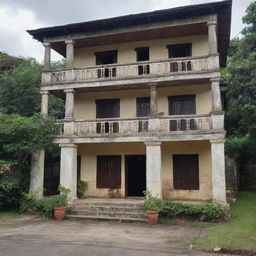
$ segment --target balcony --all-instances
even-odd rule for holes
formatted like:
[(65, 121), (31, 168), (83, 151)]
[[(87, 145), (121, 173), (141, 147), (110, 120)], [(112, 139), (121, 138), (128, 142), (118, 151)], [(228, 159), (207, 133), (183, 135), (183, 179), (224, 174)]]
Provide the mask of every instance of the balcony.
[(97, 82), (96, 85), (99, 85), (98, 82), (111, 81), (124, 80), (134, 79), (158, 77), (182, 76), (183, 79), (185, 74), (190, 75), (218, 70), (219, 66), (219, 57), (215, 55), (213, 56), (201, 56), (197, 57), (175, 58), (164, 60), (139, 62), (134, 63), (120, 64), (102, 65), (84, 68), (68, 68), (52, 71), (44, 71), (42, 77), (42, 85), (61, 85), (67, 83), (76, 83)]
[(59, 134), (60, 136), (67, 135), (84, 136), (88, 137), (111, 136), (139, 136), (144, 133), (176, 133), (174, 134), (202, 131), (210, 131), (212, 127), (211, 115), (179, 115), (181, 116), (161, 117), (142, 118), (126, 119), (115, 118), (109, 119), (83, 120), (70, 121), (60, 120), (57, 123)]

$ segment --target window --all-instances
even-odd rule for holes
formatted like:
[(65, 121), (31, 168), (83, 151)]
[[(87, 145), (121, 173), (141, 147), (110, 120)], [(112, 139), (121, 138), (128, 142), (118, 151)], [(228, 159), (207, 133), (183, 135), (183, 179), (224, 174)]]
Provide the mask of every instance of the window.
[[(138, 47), (140, 48), (135, 48), (135, 49), (137, 56), (137, 62), (144, 61), (148, 61), (149, 59), (149, 47)], [(150, 66), (147, 64), (143, 65), (139, 65), (138, 68), (138, 75), (140, 75), (149, 74), (150, 72)]]
[(121, 156), (114, 155), (116, 156), (97, 156), (97, 188), (110, 188), (114, 189), (115, 188), (121, 188)]
[[(136, 99), (137, 113), (137, 117), (142, 117), (149, 116), (150, 114), (150, 97), (141, 97)], [(146, 120), (142, 120), (140, 121), (139, 122), (139, 132), (147, 132), (148, 130), (148, 121)]]
[[(101, 100), (96, 100), (96, 118), (116, 118), (120, 116), (120, 99), (105, 99)], [(119, 126), (118, 122), (105, 122), (103, 123), (101, 122), (96, 124), (96, 132), (99, 133), (118, 133), (119, 131)]]
[(96, 65), (101, 65), (117, 63), (117, 50), (115, 50), (113, 51), (96, 52), (95, 51), (96, 61)]
[(149, 59), (149, 47), (138, 47), (140, 48), (135, 48), (135, 50), (137, 55), (137, 59), (138, 63), (140, 61), (148, 61)]
[(199, 190), (199, 159), (198, 155), (173, 155), (173, 179), (174, 189), (191, 190)]
[(181, 115), (192, 114), (196, 114), (195, 95), (183, 95), (181, 96), (172, 96), (168, 97), (169, 103), (169, 115)]
[(151, 115), (150, 114), (150, 97), (141, 97), (136, 99), (137, 113), (137, 117), (142, 117)]
[[(104, 65), (117, 63), (117, 52), (115, 49), (114, 51), (110, 51), (98, 52), (95, 53), (96, 59), (96, 65)], [(97, 74), (98, 78), (112, 77), (116, 77), (116, 68), (114, 67), (110, 67), (108, 68), (102, 68), (97, 70)]]
[(96, 100), (96, 118), (114, 118), (119, 117), (120, 113), (120, 99), (103, 99), (101, 100)]
[(192, 56), (192, 44), (190, 43), (186, 43), (188, 44), (181, 44), (171, 45), (167, 45), (169, 56), (169, 58), (176, 58)]

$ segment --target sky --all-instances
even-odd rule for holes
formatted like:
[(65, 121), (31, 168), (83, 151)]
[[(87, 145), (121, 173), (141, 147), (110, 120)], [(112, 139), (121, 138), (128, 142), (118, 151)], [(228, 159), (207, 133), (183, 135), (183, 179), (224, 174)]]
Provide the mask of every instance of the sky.
[[(105, 18), (151, 11), (187, 5), (214, 2), (214, 0), (71, 0), (0, 0), (0, 52), (5, 52), (14, 56), (31, 57), (35, 58), (41, 63), (44, 55), (44, 50), (43, 46), (29, 35), (26, 30), (50, 26), (54, 26), (72, 23)], [(241, 20), (248, 5), (255, 0), (233, 0), (231, 38), (237, 37), (244, 26)], [(52, 56), (53, 61), (63, 58), (53, 51)]]

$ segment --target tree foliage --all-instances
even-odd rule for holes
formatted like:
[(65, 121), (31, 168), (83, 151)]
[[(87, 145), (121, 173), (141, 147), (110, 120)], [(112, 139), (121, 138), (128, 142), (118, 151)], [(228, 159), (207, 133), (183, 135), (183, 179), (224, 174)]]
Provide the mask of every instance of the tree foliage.
[(247, 25), (242, 32), (242, 38), (237, 38), (232, 40), (230, 46), (228, 60), (228, 65), (222, 74), (222, 90), (225, 94), (227, 100), (226, 119), (226, 126), (228, 137), (226, 145), (227, 153), (237, 159), (240, 167), (241, 175), (241, 186), (248, 188), (249, 187), (255, 187), (256, 177), (256, 2), (252, 2), (247, 9), (246, 14), (243, 18), (243, 22)]

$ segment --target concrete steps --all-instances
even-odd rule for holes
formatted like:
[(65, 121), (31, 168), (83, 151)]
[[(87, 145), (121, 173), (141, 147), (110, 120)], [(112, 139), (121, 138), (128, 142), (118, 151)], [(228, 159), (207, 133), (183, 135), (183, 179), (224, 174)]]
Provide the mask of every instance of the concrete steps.
[(131, 222), (135, 222), (146, 223), (146, 215), (144, 209), (142, 208), (143, 202), (142, 200), (134, 201), (136, 200), (131, 200), (127, 199), (127, 201), (122, 200), (105, 200), (107, 201), (99, 200), (94, 200), (87, 199), (83, 200), (78, 200), (70, 205), (68, 212), (66, 217), (70, 219), (79, 219), (102, 220), (114, 221)]

